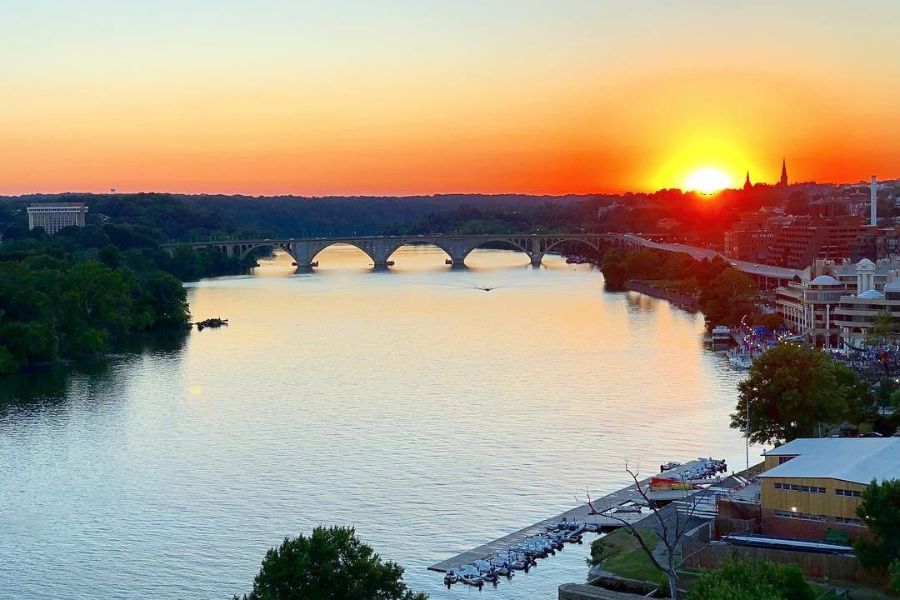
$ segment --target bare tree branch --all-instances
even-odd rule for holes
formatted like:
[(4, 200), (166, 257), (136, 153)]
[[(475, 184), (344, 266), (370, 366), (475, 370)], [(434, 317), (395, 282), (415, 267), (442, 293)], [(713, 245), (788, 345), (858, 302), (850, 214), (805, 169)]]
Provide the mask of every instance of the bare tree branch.
[(652, 529), (666, 549), (667, 564), (657, 558), (653, 551), (643, 539), (633, 523), (615, 514), (614, 510), (619, 505), (611, 504), (598, 512), (588, 495), (588, 503), (592, 514), (601, 514), (619, 523), (637, 540), (640, 547), (656, 568), (667, 576), (669, 583), (669, 592), (672, 598), (677, 598), (678, 569), (676, 563), (676, 550), (687, 532), (687, 528), (706, 496), (710, 492), (708, 488), (700, 490), (685, 490), (685, 496), (683, 500), (683, 514), (678, 505), (672, 506), (668, 512), (675, 512), (668, 520), (664, 514), (665, 508), (659, 508), (649, 497), (648, 490), (643, 486), (637, 469), (633, 470), (626, 464), (625, 470), (631, 477), (634, 483), (634, 490), (650, 509), (659, 529)]

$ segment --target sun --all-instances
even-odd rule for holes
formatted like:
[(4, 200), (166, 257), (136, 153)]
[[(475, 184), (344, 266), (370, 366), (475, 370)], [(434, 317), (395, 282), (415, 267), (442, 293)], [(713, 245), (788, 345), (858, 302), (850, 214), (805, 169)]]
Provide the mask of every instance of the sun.
[(703, 167), (690, 174), (685, 181), (685, 188), (690, 191), (696, 191), (705, 194), (712, 194), (732, 186), (731, 178), (724, 171), (711, 167)]

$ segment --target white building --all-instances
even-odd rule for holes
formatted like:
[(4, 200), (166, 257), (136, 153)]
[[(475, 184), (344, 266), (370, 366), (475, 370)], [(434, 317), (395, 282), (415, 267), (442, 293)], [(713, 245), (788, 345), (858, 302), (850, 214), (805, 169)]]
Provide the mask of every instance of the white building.
[(85, 227), (85, 218), (88, 208), (84, 203), (42, 203), (30, 205), (27, 209), (29, 224), (29, 230), (39, 227), (43, 228), (48, 235), (53, 235), (61, 229), (71, 226)]
[(864, 258), (857, 263), (818, 260), (811, 266), (804, 270), (787, 287), (779, 287), (777, 291), (777, 304), (787, 327), (794, 332), (805, 336), (811, 344), (828, 348), (842, 348), (848, 344), (858, 347), (863, 343), (866, 330), (870, 328), (878, 315), (887, 312), (895, 313), (900, 320), (900, 260), (880, 260), (876, 263)]

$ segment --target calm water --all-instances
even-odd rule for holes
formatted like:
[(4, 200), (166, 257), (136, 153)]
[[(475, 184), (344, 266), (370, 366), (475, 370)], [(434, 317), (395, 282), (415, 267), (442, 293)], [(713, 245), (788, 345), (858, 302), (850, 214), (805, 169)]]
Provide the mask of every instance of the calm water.
[[(187, 338), (106, 363), (6, 382), (0, 407), (0, 598), (221, 599), (247, 591), (267, 548), (320, 523), (353, 525), (382, 555), (405, 565), (407, 582), (437, 598), (471, 597), (479, 592), (459, 586), (448, 592), (426, 566), (575, 505), (587, 488), (595, 495), (623, 486), (625, 462), (650, 474), (661, 462), (713, 455), (741, 468), (745, 460), (742, 438), (727, 427), (739, 378), (722, 355), (702, 348), (702, 318), (638, 294), (604, 294), (601, 273), (550, 257), (541, 269), (531, 269), (523, 255), (502, 251), (475, 251), (465, 272), (450, 271), (435, 248), (401, 249), (391, 273), (369, 273), (360, 252), (334, 247), (318, 257), (323, 268), (313, 275), (294, 275), (286, 256), (264, 264), (254, 276), (203, 281), (189, 289), (193, 315), (230, 317), (230, 327), (191, 333)], [(586, 544), (539, 563), (538, 569), (480, 593), (493, 598), (555, 598), (559, 583), (584, 580)]]

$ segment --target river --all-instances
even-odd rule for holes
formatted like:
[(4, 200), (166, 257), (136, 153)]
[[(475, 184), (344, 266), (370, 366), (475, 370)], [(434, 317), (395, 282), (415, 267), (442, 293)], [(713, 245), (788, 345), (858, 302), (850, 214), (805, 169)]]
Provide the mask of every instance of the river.
[[(480, 592), (457, 586), (448, 592), (426, 566), (574, 506), (588, 488), (594, 497), (627, 484), (626, 463), (649, 476), (662, 462), (708, 456), (727, 458), (732, 469), (744, 467), (744, 440), (727, 426), (742, 374), (732, 370), (724, 356), (703, 347), (703, 318), (637, 293), (605, 293), (601, 273), (548, 255), (542, 268), (532, 269), (522, 253), (478, 249), (467, 259), (467, 271), (449, 270), (440, 251), (430, 247), (401, 248), (391, 272), (368, 272), (363, 254), (349, 247), (332, 247), (321, 254), (317, 273), (296, 276), (286, 255), (264, 263), (252, 276), (206, 280), (188, 286), (193, 316), (230, 318), (230, 326), (190, 333), (186, 338), (101, 363), (6, 380), (0, 401), (0, 597), (20, 600), (69, 598), (114, 599), (225, 599), (248, 590), (267, 548), (322, 523), (350, 525), (383, 556), (404, 565), (408, 584), (437, 598), (469, 597)], [(479, 593), (499, 599), (555, 598), (558, 584), (585, 579), (586, 543), (540, 562), (537, 569)]]

